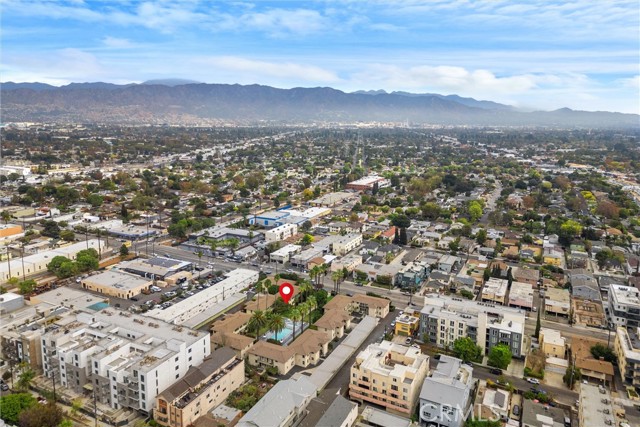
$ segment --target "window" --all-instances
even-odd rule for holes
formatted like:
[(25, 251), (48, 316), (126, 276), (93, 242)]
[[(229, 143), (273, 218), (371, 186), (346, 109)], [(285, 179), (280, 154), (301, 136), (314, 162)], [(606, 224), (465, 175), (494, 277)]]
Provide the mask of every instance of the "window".
[(176, 356), (175, 358), (175, 362), (178, 362), (179, 358), (179, 356)]
[(145, 381), (144, 376), (145, 375), (140, 375), (140, 381), (144, 382)]
[(175, 377), (175, 379), (178, 379), (179, 378), (179, 374), (176, 374)]
[(192, 352), (192, 348), (189, 348), (188, 351), (188, 353), (191, 353)]

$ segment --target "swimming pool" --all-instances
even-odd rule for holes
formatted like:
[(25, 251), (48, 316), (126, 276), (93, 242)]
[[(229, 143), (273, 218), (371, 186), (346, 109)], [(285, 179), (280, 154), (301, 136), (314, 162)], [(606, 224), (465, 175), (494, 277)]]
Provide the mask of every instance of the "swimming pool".
[[(277, 335), (275, 331), (270, 331), (263, 335), (263, 339), (267, 340), (272, 339), (279, 341), (280, 343), (287, 344), (292, 341), (293, 335), (293, 322), (289, 319), (285, 317), (285, 328), (277, 333)], [(296, 328), (296, 335), (299, 335), (301, 332), (301, 323), (297, 321)]]

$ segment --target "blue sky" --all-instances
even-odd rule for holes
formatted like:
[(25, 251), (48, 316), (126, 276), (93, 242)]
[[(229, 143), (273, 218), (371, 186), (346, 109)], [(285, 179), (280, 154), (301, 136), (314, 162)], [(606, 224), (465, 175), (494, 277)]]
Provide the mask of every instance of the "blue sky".
[(1, 16), (0, 80), (5, 81), (38, 81), (58, 85), (74, 82), (103, 81), (117, 83), (139, 82), (161, 78), (184, 78), (210, 83), (264, 84), (282, 88), (328, 86), (347, 91), (380, 89), (461, 95), (507, 103), (528, 109), (554, 109), (564, 107), (591, 111), (600, 110), (640, 113), (640, 6), (638, 0), (515, 1), (503, 0), (473, 1), (469, 0), (335, 1), (233, 2), (186, 0), (175, 1), (0, 0)]

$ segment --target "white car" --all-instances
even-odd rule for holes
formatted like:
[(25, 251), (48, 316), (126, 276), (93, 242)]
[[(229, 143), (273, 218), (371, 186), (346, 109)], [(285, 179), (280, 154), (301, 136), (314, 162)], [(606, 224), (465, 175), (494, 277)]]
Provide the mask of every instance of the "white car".
[(534, 378), (526, 378), (526, 381), (532, 384), (539, 385), (540, 383), (540, 381), (538, 379)]

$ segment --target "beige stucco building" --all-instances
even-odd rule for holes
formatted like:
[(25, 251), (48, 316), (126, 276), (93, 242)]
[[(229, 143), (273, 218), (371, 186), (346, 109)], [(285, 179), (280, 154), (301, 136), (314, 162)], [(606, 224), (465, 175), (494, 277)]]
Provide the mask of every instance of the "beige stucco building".
[(351, 370), (349, 389), (350, 399), (362, 402), (368, 402), (385, 407), (387, 411), (408, 416), (412, 414), (417, 403), (423, 382), (429, 370), (429, 356), (422, 354), (419, 347), (398, 345), (388, 341), (372, 344), (358, 354)]
[(221, 348), (214, 351), (209, 358), (200, 365), (192, 368), (185, 376), (157, 396), (154, 412), (154, 418), (161, 426), (176, 427), (185, 427), (191, 425), (199, 418), (226, 400), (230, 393), (240, 387), (244, 381), (244, 361), (237, 358), (235, 352), (228, 348)]

